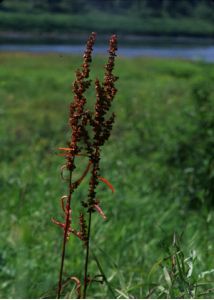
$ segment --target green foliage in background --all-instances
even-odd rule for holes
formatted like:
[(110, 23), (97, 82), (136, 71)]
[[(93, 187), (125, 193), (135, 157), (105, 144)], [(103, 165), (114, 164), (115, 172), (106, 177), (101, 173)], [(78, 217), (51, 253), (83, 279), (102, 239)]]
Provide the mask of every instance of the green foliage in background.
[(214, 4), (212, 0), (181, 0), (177, 1), (165, 0), (134, 0), (130, 1), (122, 0), (60, 0), (45, 0), (33, 0), (29, 1), (19, 0), (5, 0), (0, 5), (0, 23), (1, 31), (37, 33), (50, 33), (55, 34), (64, 33), (87, 33), (93, 31), (101, 33), (107, 33), (111, 32), (125, 34), (168, 36), (190, 36), (213, 37), (214, 31)]
[[(214, 94), (213, 86), (214, 74), (214, 64), (197, 63), (180, 60), (138, 59), (126, 59), (119, 56), (115, 71), (120, 77), (117, 86), (119, 91), (113, 106), (117, 116), (112, 136), (103, 152), (102, 175), (111, 181), (117, 191), (113, 194), (104, 186), (100, 187), (99, 194), (108, 219), (105, 223), (99, 216), (95, 216), (93, 223), (93, 237), (92, 246), (94, 257), (90, 267), (92, 276), (98, 262), (108, 281), (108, 285), (93, 285), (89, 290), (89, 298), (132, 298), (156, 297), (161, 298), (211, 298), (213, 294), (213, 277), (214, 273), (213, 254), (214, 219), (213, 206), (213, 152), (214, 134), (213, 130)], [(68, 107), (73, 95), (70, 89), (74, 76), (74, 72), (81, 61), (80, 57), (61, 55), (45, 55), (5, 54), (1, 53), (0, 87), (0, 170), (1, 203), (0, 216), (0, 298), (20, 298), (55, 297), (61, 246), (61, 230), (50, 222), (51, 217), (60, 217), (59, 198), (67, 192), (60, 178), (60, 169), (64, 158), (57, 156), (57, 148), (66, 145), (66, 138), (69, 134), (68, 125)], [(66, 260), (66, 270), (71, 270), (65, 276), (76, 275), (81, 278), (82, 262), (79, 258), (83, 251), (80, 241), (70, 238)], [(102, 57), (97, 57), (93, 63), (93, 68), (100, 77), (105, 61)], [(85, 194), (84, 188), (74, 195), (75, 203), (82, 200)], [(72, 283), (64, 292), (65, 297), (75, 297)], [(88, 97), (91, 106), (94, 102), (94, 93), (89, 91)], [(85, 161), (78, 158), (84, 169)], [(73, 222), (77, 222), (76, 215)]]
[(130, 0), (132, 1), (124, 0), (51, 0), (4, 0), (1, 1), (0, 8), (7, 11), (30, 11), (41, 12), (48, 11), (56, 13), (61, 12), (67, 13), (70, 12), (74, 13), (83, 12), (83, 13), (89, 10), (105, 11), (116, 14), (130, 10), (141, 15), (150, 16), (164, 16), (166, 15), (174, 17), (185, 16), (195, 16), (201, 18), (213, 17), (213, 13), (211, 9), (213, 6), (213, 0), (181, 0), (177, 1), (165, 0)]

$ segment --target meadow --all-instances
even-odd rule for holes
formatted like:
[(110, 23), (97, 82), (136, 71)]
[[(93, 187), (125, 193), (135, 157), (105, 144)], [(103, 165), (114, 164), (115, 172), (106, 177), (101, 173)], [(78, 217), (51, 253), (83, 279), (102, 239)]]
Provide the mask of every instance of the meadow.
[[(103, 149), (101, 166), (103, 176), (110, 180), (116, 190), (113, 195), (105, 186), (99, 187), (103, 205), (108, 219), (104, 222), (101, 218), (95, 216), (93, 220), (93, 238), (91, 246), (108, 281), (108, 284), (95, 284), (88, 289), (88, 298), (212, 298), (214, 291), (213, 281), (214, 277), (214, 232), (213, 221), (214, 193), (213, 189), (214, 171), (214, 117), (214, 65), (180, 60), (141, 58), (130, 59), (118, 57), (115, 72), (120, 78), (117, 83), (118, 93), (113, 104), (116, 120), (111, 137)], [(74, 79), (76, 69), (82, 62), (81, 56), (57, 55), (10, 54), (0, 53), (0, 170), (1, 203), (0, 216), (0, 298), (54, 298), (56, 294), (61, 248), (61, 230), (51, 223), (51, 217), (60, 216), (59, 199), (66, 192), (66, 188), (60, 177), (60, 168), (63, 163), (63, 158), (58, 156), (57, 148), (65, 146), (69, 136), (68, 119), (68, 108), (72, 98), (71, 85)], [(77, 274), (81, 278), (83, 269), (81, 255), (83, 251), (81, 242), (70, 238), (65, 262), (67, 275)], [(106, 59), (101, 56), (94, 58), (92, 66), (92, 78), (101, 77)], [(64, 298), (75, 297), (74, 287), (71, 283), (64, 292)], [(84, 196), (84, 185), (75, 195), (76, 202), (81, 201)], [(91, 274), (97, 269), (96, 260), (92, 258), (90, 266)], [(94, 95), (93, 89), (88, 93), (89, 105), (93, 105)], [(85, 161), (78, 158), (83, 165)]]

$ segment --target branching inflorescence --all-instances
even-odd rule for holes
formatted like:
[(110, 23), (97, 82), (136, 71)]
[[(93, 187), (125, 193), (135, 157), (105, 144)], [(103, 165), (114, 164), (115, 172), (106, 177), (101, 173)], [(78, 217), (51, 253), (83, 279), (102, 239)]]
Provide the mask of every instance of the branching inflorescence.
[[(117, 91), (115, 87), (115, 82), (118, 78), (113, 75), (114, 64), (117, 48), (117, 38), (115, 34), (110, 38), (109, 47), (109, 58), (105, 68), (105, 74), (102, 84), (97, 78), (95, 82), (96, 100), (94, 111), (86, 110), (86, 98), (84, 94), (91, 84), (89, 77), (90, 73), (90, 64), (92, 60), (92, 53), (95, 40), (96, 34), (92, 33), (88, 39), (83, 59), (82, 69), (76, 71), (76, 79), (73, 85), (74, 99), (70, 106), (69, 124), (71, 129), (71, 138), (67, 146), (59, 149), (63, 153), (59, 154), (66, 158), (66, 164), (62, 166), (61, 170), (62, 178), (66, 180), (68, 188), (68, 194), (61, 198), (61, 205), (64, 215), (64, 222), (60, 222), (54, 219), (51, 220), (57, 225), (63, 228), (63, 241), (57, 297), (60, 298), (62, 289), (69, 281), (73, 281), (76, 285), (77, 296), (80, 298), (86, 298), (88, 284), (93, 281), (88, 274), (90, 237), (92, 214), (96, 212), (100, 214), (105, 219), (107, 218), (100, 206), (100, 202), (97, 198), (96, 193), (96, 189), (100, 181), (106, 184), (114, 192), (113, 186), (104, 178), (100, 176), (100, 162), (101, 148), (108, 139), (110, 135), (115, 116), (114, 113), (110, 114), (111, 103)], [(65, 256), (66, 244), (69, 239), (72, 234), (81, 240), (85, 248), (85, 257), (84, 280), (81, 286), (81, 280), (73, 276), (63, 281), (63, 272)], [(81, 201), (82, 209), (79, 215), (79, 230), (73, 229), (72, 218), (72, 196), (74, 191), (78, 188), (82, 181), (90, 171), (90, 177), (87, 201)], [(79, 179), (73, 181), (73, 174), (76, 167), (74, 159), (78, 156), (82, 156), (87, 157), (88, 163), (85, 170)], [(66, 169), (70, 175), (66, 179), (64, 175)], [(88, 219), (88, 224), (86, 221), (86, 215)]]

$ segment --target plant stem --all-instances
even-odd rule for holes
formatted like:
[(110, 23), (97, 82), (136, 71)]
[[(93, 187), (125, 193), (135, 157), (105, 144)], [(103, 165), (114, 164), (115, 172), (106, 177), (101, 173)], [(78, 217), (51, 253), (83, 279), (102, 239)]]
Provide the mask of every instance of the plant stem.
[[(96, 165), (96, 161), (92, 159), (93, 169), (92, 167), (91, 174), (91, 186), (89, 189), (89, 213), (88, 228), (87, 243), (85, 261), (84, 276), (84, 280), (83, 299), (87, 298), (86, 297), (86, 295), (88, 284), (88, 268), (89, 260), (90, 242), (91, 225), (92, 213), (92, 209), (91, 205), (94, 201), (96, 185), (95, 181), (96, 171), (97, 166)], [(99, 151), (99, 147), (97, 146), (96, 145), (95, 150), (94, 157), (97, 158)], [(92, 200), (91, 198), (92, 196)]]
[(66, 236), (64, 233), (63, 244), (62, 248), (61, 263), (60, 268), (59, 279), (58, 284), (57, 299), (60, 299), (61, 292), (62, 286), (62, 278), (63, 272), (64, 262), (65, 256), (66, 240)]
[(91, 224), (92, 214), (92, 213), (93, 212), (89, 211), (88, 229), (88, 236), (87, 236), (88, 238), (86, 251), (85, 262), (84, 280), (84, 286), (83, 295), (83, 299), (87, 298), (86, 297), (86, 293), (88, 284), (88, 269), (89, 257), (90, 243), (89, 245), (90, 241)]
[[(60, 270), (59, 274), (58, 287), (57, 295), (57, 299), (60, 299), (62, 287), (63, 267), (64, 269), (65, 252), (66, 246), (67, 236), (69, 225), (69, 213), (67, 213), (66, 219), (66, 223), (64, 233), (62, 249), (61, 260)], [(72, 184), (72, 171), (70, 171), (69, 176), (69, 192), (67, 201), (67, 205), (68, 205), (70, 211), (71, 196), (73, 191)]]

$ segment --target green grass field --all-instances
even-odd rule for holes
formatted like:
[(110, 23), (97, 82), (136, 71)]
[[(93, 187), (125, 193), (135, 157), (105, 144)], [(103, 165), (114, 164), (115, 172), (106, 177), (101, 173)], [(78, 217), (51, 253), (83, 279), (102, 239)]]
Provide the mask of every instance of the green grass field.
[[(126, 59), (119, 56), (115, 71), (120, 77), (117, 86), (119, 91), (113, 105), (117, 117), (112, 136), (103, 149), (102, 173), (114, 186), (116, 191), (114, 195), (104, 186), (99, 186), (99, 192), (108, 221), (104, 222), (99, 216), (93, 216), (92, 247), (108, 279), (111, 289), (106, 285), (101, 286), (97, 283), (90, 287), (88, 297), (93, 298), (131, 297), (186, 298), (212, 298), (213, 294), (214, 265), (213, 256), (214, 251), (213, 202), (212, 186), (214, 175), (213, 150), (214, 130), (212, 125), (214, 107), (213, 96), (214, 64), (196, 63), (181, 60), (135, 59)], [(62, 237), (62, 231), (50, 221), (52, 216), (60, 219), (59, 199), (66, 191), (66, 185), (60, 180), (60, 169), (64, 158), (57, 156), (57, 148), (65, 145), (69, 137), (68, 120), (68, 109), (72, 96), (71, 87), (76, 69), (82, 62), (81, 57), (52, 55), (8, 54), (0, 53), (0, 154), (0, 176), (1, 198), (0, 221), (0, 298), (22, 298), (55, 297), (59, 267)], [(66, 276), (83, 276), (82, 243), (72, 237), (68, 245), (66, 260)], [(102, 76), (102, 68), (106, 61), (102, 56), (93, 60), (92, 77)], [(75, 206), (84, 197), (86, 182), (81, 190), (74, 195)], [(75, 297), (72, 283), (64, 292), (66, 297)], [(97, 274), (96, 263), (91, 259), (90, 274)], [(94, 99), (93, 89), (88, 95), (89, 105), (93, 105)], [(173, 233), (181, 239), (180, 244), (173, 245)], [(173, 275), (172, 257), (176, 260), (177, 275)], [(178, 266), (179, 257), (185, 270), (181, 271)], [(193, 294), (187, 294), (192, 288)]]

